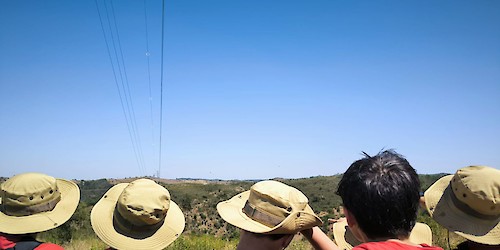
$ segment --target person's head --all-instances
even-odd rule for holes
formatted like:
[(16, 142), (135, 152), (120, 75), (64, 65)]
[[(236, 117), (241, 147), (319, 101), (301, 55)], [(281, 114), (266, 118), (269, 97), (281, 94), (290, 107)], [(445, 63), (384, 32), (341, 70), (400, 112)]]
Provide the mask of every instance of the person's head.
[(78, 205), (80, 197), (80, 191), (77, 185), (69, 180), (59, 179), (40, 173), (23, 173), (12, 177), (0, 185), (0, 232), (6, 234), (18, 235), (25, 234), (32, 234), (49, 230), (57, 227), (69, 220), (75, 211)]
[(441, 225), (451, 231), (473, 242), (469, 245), (479, 249), (481, 245), (495, 245), (500, 246), (500, 170), (484, 166), (469, 166), (458, 170), (455, 174), (442, 177), (427, 189), (424, 194), (426, 208), (432, 218)]
[(308, 199), (303, 193), (295, 188), (277, 181), (270, 180), (259, 182), (253, 185), (250, 190), (239, 194), (229, 200), (221, 202), (217, 205), (218, 212), (225, 221), (241, 229), (239, 249), (244, 245), (250, 248), (262, 248), (265, 246), (272, 250), (274, 245), (278, 249), (282, 249), (288, 245), (295, 234), (303, 230), (311, 228), (322, 224), (322, 221), (316, 216), (311, 208), (308, 204)]
[(91, 223), (94, 231), (100, 239), (110, 246), (116, 249), (163, 249), (179, 237), (185, 226), (185, 219), (182, 212), (175, 202), (171, 200), (168, 190), (151, 180), (145, 179), (139, 179), (129, 183), (124, 183), (118, 184), (109, 189), (93, 208), (91, 212)]
[(360, 229), (364, 236), (356, 235), (364, 241), (376, 239), (407, 239), (415, 224), (419, 202), (420, 181), (415, 170), (404, 157), (391, 150), (381, 152), (374, 156), (367, 156), (354, 162), (343, 175), (338, 187), (337, 194), (341, 196), (346, 216), (350, 227)]

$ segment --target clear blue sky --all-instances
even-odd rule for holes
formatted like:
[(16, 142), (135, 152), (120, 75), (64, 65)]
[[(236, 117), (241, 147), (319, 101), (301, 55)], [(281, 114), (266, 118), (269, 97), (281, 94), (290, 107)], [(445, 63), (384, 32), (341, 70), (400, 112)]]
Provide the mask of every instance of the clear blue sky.
[[(392, 148), (405, 155), (419, 173), (453, 172), (458, 168), (473, 164), (482, 164), (500, 168), (500, 1), (245, 1), (223, 0), (212, 1), (166, 0), (165, 25), (163, 118), (161, 175), (165, 178), (181, 177), (235, 179), (286, 177), (292, 178), (341, 173), (364, 151), (372, 155), (384, 148)], [(135, 157), (106, 46), (95, 1), (38, 0), (22, 1), (0, 1), (0, 176), (8, 176), (27, 171), (38, 171), (65, 178), (87, 179), (152, 175), (158, 168), (160, 85), (161, 0), (146, 0), (151, 72), (152, 100), (150, 104), (146, 49), (146, 31), (143, 1), (117, 1), (113, 3), (144, 162), (140, 167)], [(105, 7), (103, 0), (97, 0), (106, 28)], [(108, 0), (106, 5), (110, 14), (112, 3)]]

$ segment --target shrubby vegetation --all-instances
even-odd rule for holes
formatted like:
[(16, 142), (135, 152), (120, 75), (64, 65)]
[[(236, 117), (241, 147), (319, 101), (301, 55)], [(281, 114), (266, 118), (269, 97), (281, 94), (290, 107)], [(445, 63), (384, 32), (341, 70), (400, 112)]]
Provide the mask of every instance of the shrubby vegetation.
[[(170, 181), (167, 183), (159, 182), (170, 191), (172, 200), (180, 206), (186, 216), (186, 227), (181, 237), (166, 249), (235, 249), (239, 235), (239, 230), (225, 222), (218, 214), (216, 210), (216, 204), (250, 188), (257, 181), (207, 181), (183, 180), (174, 182)], [(111, 180), (102, 179), (86, 181), (82, 180), (77, 182), (81, 189), (81, 202), (72, 218), (65, 224), (55, 229), (40, 234), (39, 239), (63, 245), (67, 249), (105, 249), (105, 244), (99, 240), (92, 230), (90, 222), (90, 212), (92, 207), (113, 184), (123, 181), (128, 183), (132, 180)], [(342, 216), (341, 199), (335, 193), (341, 175), (293, 179), (277, 179), (302, 191), (309, 199), (311, 207), (324, 221), (323, 230), (328, 232), (331, 238), (331, 227), (328, 223), (328, 218), (338, 218)], [(428, 224), (433, 232), (434, 244), (448, 250), (448, 232), (431, 219), (425, 211), (420, 211), (418, 221)], [(420, 175), (423, 190), (427, 189), (434, 182), (445, 174), (437, 174), (433, 175)], [(302, 237), (297, 237), (288, 249), (296, 250), (303, 249), (311, 249), (309, 244)], [(449, 242), (452, 247), (457, 245), (462, 239), (451, 233)]]

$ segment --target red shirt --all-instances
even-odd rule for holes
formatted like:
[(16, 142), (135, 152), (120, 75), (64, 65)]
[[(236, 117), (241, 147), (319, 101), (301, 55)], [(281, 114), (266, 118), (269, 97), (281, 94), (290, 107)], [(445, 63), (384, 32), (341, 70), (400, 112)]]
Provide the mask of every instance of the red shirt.
[(364, 243), (354, 247), (353, 250), (398, 250), (402, 249), (409, 250), (443, 250), (442, 248), (438, 247), (431, 246), (424, 244), (420, 244), (419, 246), (415, 246), (406, 244), (396, 241), (383, 241), (379, 242), (372, 242)]
[[(1, 234), (0, 232), (0, 250), (2, 250), (14, 247), (18, 241), (22, 240), (25, 235), (11, 235)], [(60, 246), (52, 243), (43, 243), (34, 249), (38, 250), (63, 250), (65, 249)]]

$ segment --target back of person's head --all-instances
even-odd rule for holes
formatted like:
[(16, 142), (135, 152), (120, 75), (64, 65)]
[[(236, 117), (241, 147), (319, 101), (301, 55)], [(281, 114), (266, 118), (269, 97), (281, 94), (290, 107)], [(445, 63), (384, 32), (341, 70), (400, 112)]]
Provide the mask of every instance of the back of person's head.
[(22, 173), (12, 177), (0, 185), (0, 232), (6, 234), (19, 235), (36, 233), (46, 231), (57, 227), (69, 220), (75, 211), (78, 205), (80, 197), (80, 191), (78, 186), (73, 182), (68, 180), (56, 178), (40, 173)]
[(294, 234), (306, 229), (309, 229), (322, 224), (321, 219), (316, 215), (308, 204), (308, 198), (299, 190), (293, 187), (277, 181), (271, 180), (265, 180), (255, 184), (248, 190), (236, 195), (229, 200), (218, 203), (217, 210), (220, 216), (227, 222), (232, 225), (242, 229), (237, 250), (250, 249), (282, 249), (286, 248), (293, 238)]
[(338, 187), (337, 194), (341, 196), (344, 206), (355, 218), (360, 228), (366, 235), (369, 239), (382, 238), (407, 238), (415, 224), (419, 202), (420, 181), (415, 170), (404, 157), (391, 150), (380, 152), (380, 153), (374, 156), (370, 156), (365, 153), (365, 157), (354, 162), (343, 175)]
[(491, 167), (483, 166), (468, 166), (457, 170), (455, 174), (442, 177), (427, 189), (424, 195), (426, 208), (432, 218), (442, 226), (451, 231), (469, 240), (468, 244), (470, 249), (500, 249), (500, 170)]
[(229, 200), (218, 203), (217, 210), (220, 216), (227, 222), (239, 228), (249, 232), (264, 234), (294, 234), (306, 229), (314, 227), (322, 224), (321, 220), (314, 212), (308, 204), (308, 198), (299, 190), (293, 187), (277, 181), (271, 180), (265, 180), (255, 184), (248, 190), (236, 195)]
[(152, 249), (163, 249), (176, 240), (181, 234), (185, 226), (185, 218), (180, 208), (175, 202), (171, 200), (170, 192), (165, 188), (152, 180), (146, 179), (139, 179), (128, 183), (121, 183), (114, 186), (108, 190), (100, 200), (96, 203), (91, 212), (91, 221), (92, 227), (99, 238), (114, 249), (129, 250)]

